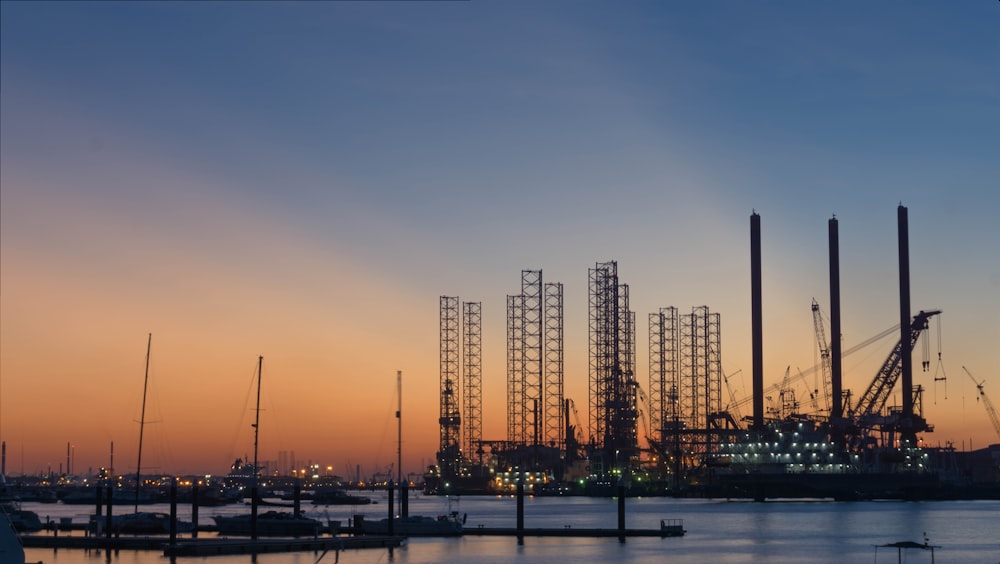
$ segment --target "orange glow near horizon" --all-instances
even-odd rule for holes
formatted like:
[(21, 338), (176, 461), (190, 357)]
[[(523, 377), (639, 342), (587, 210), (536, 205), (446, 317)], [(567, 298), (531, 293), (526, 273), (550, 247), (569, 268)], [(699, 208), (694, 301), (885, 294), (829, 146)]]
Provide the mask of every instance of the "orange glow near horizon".
[[(144, 334), (79, 333), (60, 350), (48, 353), (33, 343), (29, 333), (5, 331), (3, 435), (7, 443), (7, 474), (56, 472), (66, 464), (66, 443), (71, 443), (74, 472), (81, 475), (110, 465), (110, 444), (114, 441), (116, 473), (134, 473), (145, 349)], [(378, 351), (365, 351), (334, 340), (303, 338), (317, 333), (302, 331), (303, 340), (282, 339), (280, 356), (264, 356), (259, 460), (276, 462), (280, 451), (292, 453), (298, 464), (312, 463), (330, 467), (333, 474), (352, 478), (360, 464), (363, 479), (396, 463), (395, 369), (386, 367), (374, 375), (368, 360), (378, 358)], [(256, 353), (225, 335), (210, 343), (187, 338), (176, 328), (164, 328), (153, 336), (143, 473), (224, 474), (234, 459), (252, 457)], [(438, 387), (436, 342), (426, 338), (422, 349), (406, 352), (427, 370), (422, 375), (404, 370), (403, 435), (404, 471), (420, 472), (433, 461), (437, 447)], [(953, 440), (956, 448), (983, 447), (991, 443), (985, 410), (976, 400), (972, 383), (952, 382), (948, 392), (952, 407), (958, 398), (965, 409), (945, 409), (943, 393), (923, 381), (928, 375), (917, 373), (914, 381), (925, 385), (924, 412), (939, 431), (922, 435), (925, 443), (934, 446)], [(497, 376), (505, 373), (493, 365), (484, 381), (484, 439), (505, 437), (504, 389)], [(574, 398), (586, 426), (586, 365), (578, 360), (567, 365), (567, 397)], [(870, 379), (849, 374), (844, 385), (860, 390)], [(434, 335), (435, 318), (428, 323), (427, 332)]]

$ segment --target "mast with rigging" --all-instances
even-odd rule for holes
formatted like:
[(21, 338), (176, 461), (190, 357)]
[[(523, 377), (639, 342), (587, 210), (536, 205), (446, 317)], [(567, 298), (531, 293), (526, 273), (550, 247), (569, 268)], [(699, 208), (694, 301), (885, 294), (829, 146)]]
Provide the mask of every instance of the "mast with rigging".
[(259, 433), (260, 395), (262, 373), (262, 362), (263, 356), (258, 356), (257, 379), (257, 389), (254, 429), (254, 448), (253, 471), (251, 494), (251, 538), (257, 540), (258, 495), (258, 455)]
[(151, 333), (148, 334), (146, 357), (142, 405), (140, 419), (140, 431), (139, 435), (136, 480), (134, 503), (134, 512), (138, 513), (138, 507), (140, 492), (141, 479), (140, 479), (142, 455), (143, 435), (145, 420), (145, 412), (148, 386), (149, 366), (151, 346)]

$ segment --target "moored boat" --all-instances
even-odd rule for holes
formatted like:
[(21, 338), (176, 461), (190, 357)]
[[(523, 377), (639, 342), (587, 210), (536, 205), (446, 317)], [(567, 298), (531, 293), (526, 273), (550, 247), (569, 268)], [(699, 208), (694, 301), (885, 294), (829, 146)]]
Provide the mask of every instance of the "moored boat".
[[(107, 502), (107, 491), (105, 486), (89, 486), (75, 488), (65, 492), (58, 498), (60, 502), (67, 505), (93, 505), (97, 502), (99, 489), (103, 504)], [(158, 492), (150, 490), (144, 488), (137, 493), (132, 490), (127, 490), (115, 486), (112, 491), (112, 498), (115, 505), (124, 504), (152, 504), (166, 501), (164, 497)]]
[[(267, 511), (257, 515), (256, 534), (260, 536), (288, 536), (292, 537), (311, 536), (318, 536), (322, 528), (322, 523), (318, 520), (288, 512)], [(246, 536), (251, 536), (253, 526), (251, 514), (232, 516), (213, 516), (219, 535)]]
[(7, 564), (25, 564), (25, 554), (19, 538), (5, 515), (0, 514), (0, 562)]
[[(427, 516), (416, 516), (398, 517), (393, 519), (393, 524), (392, 534), (402, 536), (462, 536), (464, 518), (459, 518), (457, 511), (446, 515), (441, 515), (435, 518)], [(389, 526), (388, 519), (384, 518), (376, 521), (367, 521), (361, 516), (355, 516), (355, 528), (364, 534), (383, 535), (389, 534)]]
[(6, 515), (9, 520), (12, 527), (18, 532), (36, 532), (41, 530), (43, 526), (39, 517), (34, 511), (26, 510), (13, 502), (0, 504), (0, 514)]
[[(125, 514), (113, 516), (111, 522), (112, 531), (119, 534), (146, 535), (151, 534), (169, 534), (171, 530), (170, 515), (162, 512), (134, 512)], [(90, 520), (93, 530), (102, 531), (106, 530), (106, 516), (91, 516)], [(176, 532), (180, 533), (194, 531), (193, 523), (177, 519), (176, 524)]]
[(316, 505), (365, 505), (371, 503), (371, 499), (367, 497), (353, 495), (340, 488), (334, 488), (330, 489), (319, 489), (315, 491), (312, 497), (312, 503)]

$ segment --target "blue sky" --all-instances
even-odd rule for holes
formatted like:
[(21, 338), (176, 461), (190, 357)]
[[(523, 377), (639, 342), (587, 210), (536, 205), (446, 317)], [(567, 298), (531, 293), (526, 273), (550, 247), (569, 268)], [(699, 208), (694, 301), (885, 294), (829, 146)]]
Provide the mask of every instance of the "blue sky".
[[(437, 296), (483, 301), (487, 388), (503, 395), (504, 295), (518, 292), (521, 269), (544, 269), (545, 279), (566, 284), (568, 389), (586, 394), (586, 280), (593, 263), (616, 259), (640, 321), (659, 307), (708, 305), (722, 315), (725, 370), (743, 370), (749, 390), (749, 215), (755, 208), (763, 219), (766, 378), (775, 383), (788, 365), (805, 368), (814, 362), (810, 298), (827, 307), (826, 221), (835, 213), (840, 221), (845, 346), (857, 343), (898, 322), (895, 206), (909, 207), (914, 309), (943, 308), (943, 346), (951, 390), (971, 396), (961, 365), (1000, 386), (994, 347), (1000, 340), (1000, 229), (995, 218), (1000, 204), (1000, 5), (994, 2), (697, 2), (107, 2), (0, 3), (3, 332), (5, 428), (15, 434), (21, 414), (8, 406), (32, 376), (66, 373), (56, 365), (31, 368), (37, 350), (63, 350), (66, 363), (85, 359), (71, 344), (100, 329), (105, 342), (182, 331), (188, 341), (244, 340), (238, 354), (306, 357), (322, 378), (338, 381), (403, 369), (434, 389), (437, 375)], [(938, 438), (991, 440), (979, 406), (944, 402)], [(856, 390), (868, 383), (875, 368), (862, 363), (847, 380)], [(486, 412), (487, 428), (502, 434), (504, 415)], [(181, 371), (197, 374), (206, 360), (193, 353)], [(40, 320), (62, 320), (56, 332)], [(425, 432), (435, 435), (433, 408)]]

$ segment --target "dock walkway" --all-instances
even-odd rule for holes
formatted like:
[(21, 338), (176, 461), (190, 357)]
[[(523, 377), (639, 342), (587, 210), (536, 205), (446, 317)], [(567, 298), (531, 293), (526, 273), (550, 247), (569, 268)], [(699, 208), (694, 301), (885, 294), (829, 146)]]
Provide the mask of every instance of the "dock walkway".
[(519, 530), (515, 528), (474, 527), (463, 529), (463, 535), (500, 536), (569, 537), (658, 537), (662, 538), (683, 536), (685, 532), (681, 519), (661, 520), (661, 526), (657, 529), (640, 529), (628, 528), (622, 529), (592, 528), (576, 528), (568, 526), (560, 528), (524, 528)]
[(371, 548), (390, 548), (400, 546), (404, 539), (397, 536), (391, 537), (383, 536), (294, 538), (240, 539), (232, 538), (178, 539), (172, 546), (168, 538), (161, 536), (134, 536), (111, 538), (96, 536), (79, 536), (21, 535), (22, 545), (28, 548), (129, 550), (162, 550), (165, 556), (206, 556), (211, 555), (340, 550)]

